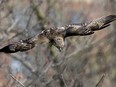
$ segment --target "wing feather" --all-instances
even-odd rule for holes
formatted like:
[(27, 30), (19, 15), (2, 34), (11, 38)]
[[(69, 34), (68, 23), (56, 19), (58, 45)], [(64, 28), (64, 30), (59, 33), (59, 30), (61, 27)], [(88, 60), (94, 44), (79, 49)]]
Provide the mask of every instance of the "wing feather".
[(35, 47), (37, 43), (40, 43), (47, 42), (47, 39), (45, 39), (45, 35), (42, 33), (40, 33), (40, 34), (33, 37), (25, 40), (21, 40), (13, 43), (12, 44), (8, 44), (8, 45), (0, 49), (0, 52), (9, 53), (22, 52), (27, 51)]
[(93, 34), (95, 31), (103, 29), (111, 25), (110, 24), (110, 23), (116, 20), (116, 15), (110, 15), (105, 17), (99, 18), (89, 23), (77, 24), (70, 25), (66, 26), (65, 30), (64, 31), (64, 37), (75, 36), (84, 36)]

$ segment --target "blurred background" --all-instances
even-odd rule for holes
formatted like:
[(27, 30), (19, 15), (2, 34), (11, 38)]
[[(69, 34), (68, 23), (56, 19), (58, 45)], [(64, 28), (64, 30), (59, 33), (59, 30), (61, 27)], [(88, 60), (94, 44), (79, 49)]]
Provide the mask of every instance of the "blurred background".
[[(70, 37), (66, 39), (64, 51), (60, 52), (54, 47), (45, 46), (39, 45), (35, 48), (29, 51), (21, 53), (21, 52), (10, 54), (0, 53), (0, 87), (99, 87), (96, 85), (104, 73), (105, 77), (102, 86), (98, 86), (101, 87), (116, 87), (116, 32), (115, 27), (116, 29), (116, 22), (113, 22), (111, 26), (103, 30), (97, 32), (93, 35), (80, 37)], [(81, 23), (93, 20), (100, 17), (105, 16), (112, 14), (116, 14), (116, 0), (0, 0), (0, 48), (8, 44), (19, 40), (28, 38), (34, 36), (39, 33), (47, 27), (59, 26), (63, 26), (69, 24), (77, 23)]]

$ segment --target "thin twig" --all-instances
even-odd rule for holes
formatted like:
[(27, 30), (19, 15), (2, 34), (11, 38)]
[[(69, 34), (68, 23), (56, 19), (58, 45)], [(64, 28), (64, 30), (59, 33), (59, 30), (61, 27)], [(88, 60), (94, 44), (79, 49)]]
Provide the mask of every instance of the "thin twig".
[(101, 87), (104, 80), (105, 74), (104, 74), (96, 85), (95, 87)]
[(31, 73), (35, 73), (36, 71), (36, 70), (32, 65), (32, 64), (27, 61), (22, 60), (20, 56), (16, 54), (11, 54), (10, 56), (15, 59), (21, 62)]
[(13, 23), (7, 30), (7, 32), (9, 32), (16, 26), (19, 21), (19, 18), (17, 18)]
[[(98, 45), (103, 42), (103, 40), (106, 40), (104, 41), (104, 44), (108, 43), (107, 44), (110, 44), (115, 38), (112, 38), (113, 35), (114, 35), (114, 33), (116, 33), (116, 32), (110, 33), (106, 36), (104, 38), (102, 38), (96, 42), (92, 43), (88, 46), (87, 45), (82, 48), (78, 50), (76, 49), (74, 52), (66, 56), (66, 59), (68, 59), (68, 58), (71, 59), (70, 57), (72, 57), (73, 56), (81, 53), (87, 52), (88, 49), (90, 49), (91, 47), (94, 47)], [(106, 38), (107, 38), (107, 39)], [(112, 38), (112, 39), (111, 39)], [(77, 48), (78, 48), (78, 47)]]
[(15, 78), (11, 73), (10, 75), (11, 77), (24, 87), (27, 87), (22, 84), (24, 83), (22, 83)]
[(64, 83), (65, 87), (68, 87), (65, 80), (63, 76), (63, 74), (61, 74), (61, 77)]

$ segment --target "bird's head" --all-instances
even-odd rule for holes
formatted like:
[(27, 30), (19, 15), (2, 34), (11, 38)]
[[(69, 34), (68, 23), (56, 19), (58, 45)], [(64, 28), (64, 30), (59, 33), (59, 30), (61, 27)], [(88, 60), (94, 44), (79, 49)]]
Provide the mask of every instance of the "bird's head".
[(63, 47), (64, 49), (64, 44), (65, 42), (63, 37), (61, 36), (55, 36), (51, 41), (53, 45), (59, 49), (59, 51), (62, 51)]
[(56, 28), (52, 29), (53, 28), (46, 30), (45, 31), (45, 35), (49, 40), (51, 44), (55, 46), (55, 47), (59, 49), (59, 51), (63, 51), (62, 50), (64, 47), (64, 39), (63, 34), (62, 34), (60, 29), (54, 29)]

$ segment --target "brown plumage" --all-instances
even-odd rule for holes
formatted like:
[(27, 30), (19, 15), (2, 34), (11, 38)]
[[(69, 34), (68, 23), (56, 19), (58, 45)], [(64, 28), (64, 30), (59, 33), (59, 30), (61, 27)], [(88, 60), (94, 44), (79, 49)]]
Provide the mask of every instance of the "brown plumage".
[(93, 34), (95, 31), (103, 29), (106, 27), (108, 27), (112, 21), (116, 20), (116, 15), (108, 15), (110, 16), (103, 17), (95, 20), (89, 23), (77, 24), (68, 25), (63, 27), (58, 27), (47, 29), (43, 31), (39, 34), (34, 37), (31, 38), (26, 40), (21, 40), (17, 42), (10, 44), (6, 46), (1, 49), (0, 48), (0, 52), (9, 53), (22, 52), (29, 50), (36, 46), (36, 44), (40, 43), (41, 44), (46, 43), (50, 43), (55, 46), (61, 51), (61, 49), (64, 47), (65, 43), (64, 45), (65, 39), (66, 37), (75, 36), (84, 36)]
[(10, 53), (14, 53), (20, 51), (21, 52), (26, 51), (33, 48), (34, 47), (35, 47), (36, 42), (35, 44), (36, 41), (32, 39), (28, 39), (26, 40), (21, 40), (17, 42), (10, 44), (6, 46), (1, 49), (0, 48), (0, 52)]
[(65, 30), (64, 33), (65, 31), (64, 37), (75, 36), (84, 36), (82, 35), (86, 36), (84, 35), (90, 35), (94, 33), (94, 32), (105, 28), (106, 27), (108, 27), (112, 21), (116, 20), (116, 15), (110, 15), (105, 17), (99, 18), (89, 23), (78, 24), (68, 25), (67, 25)]

